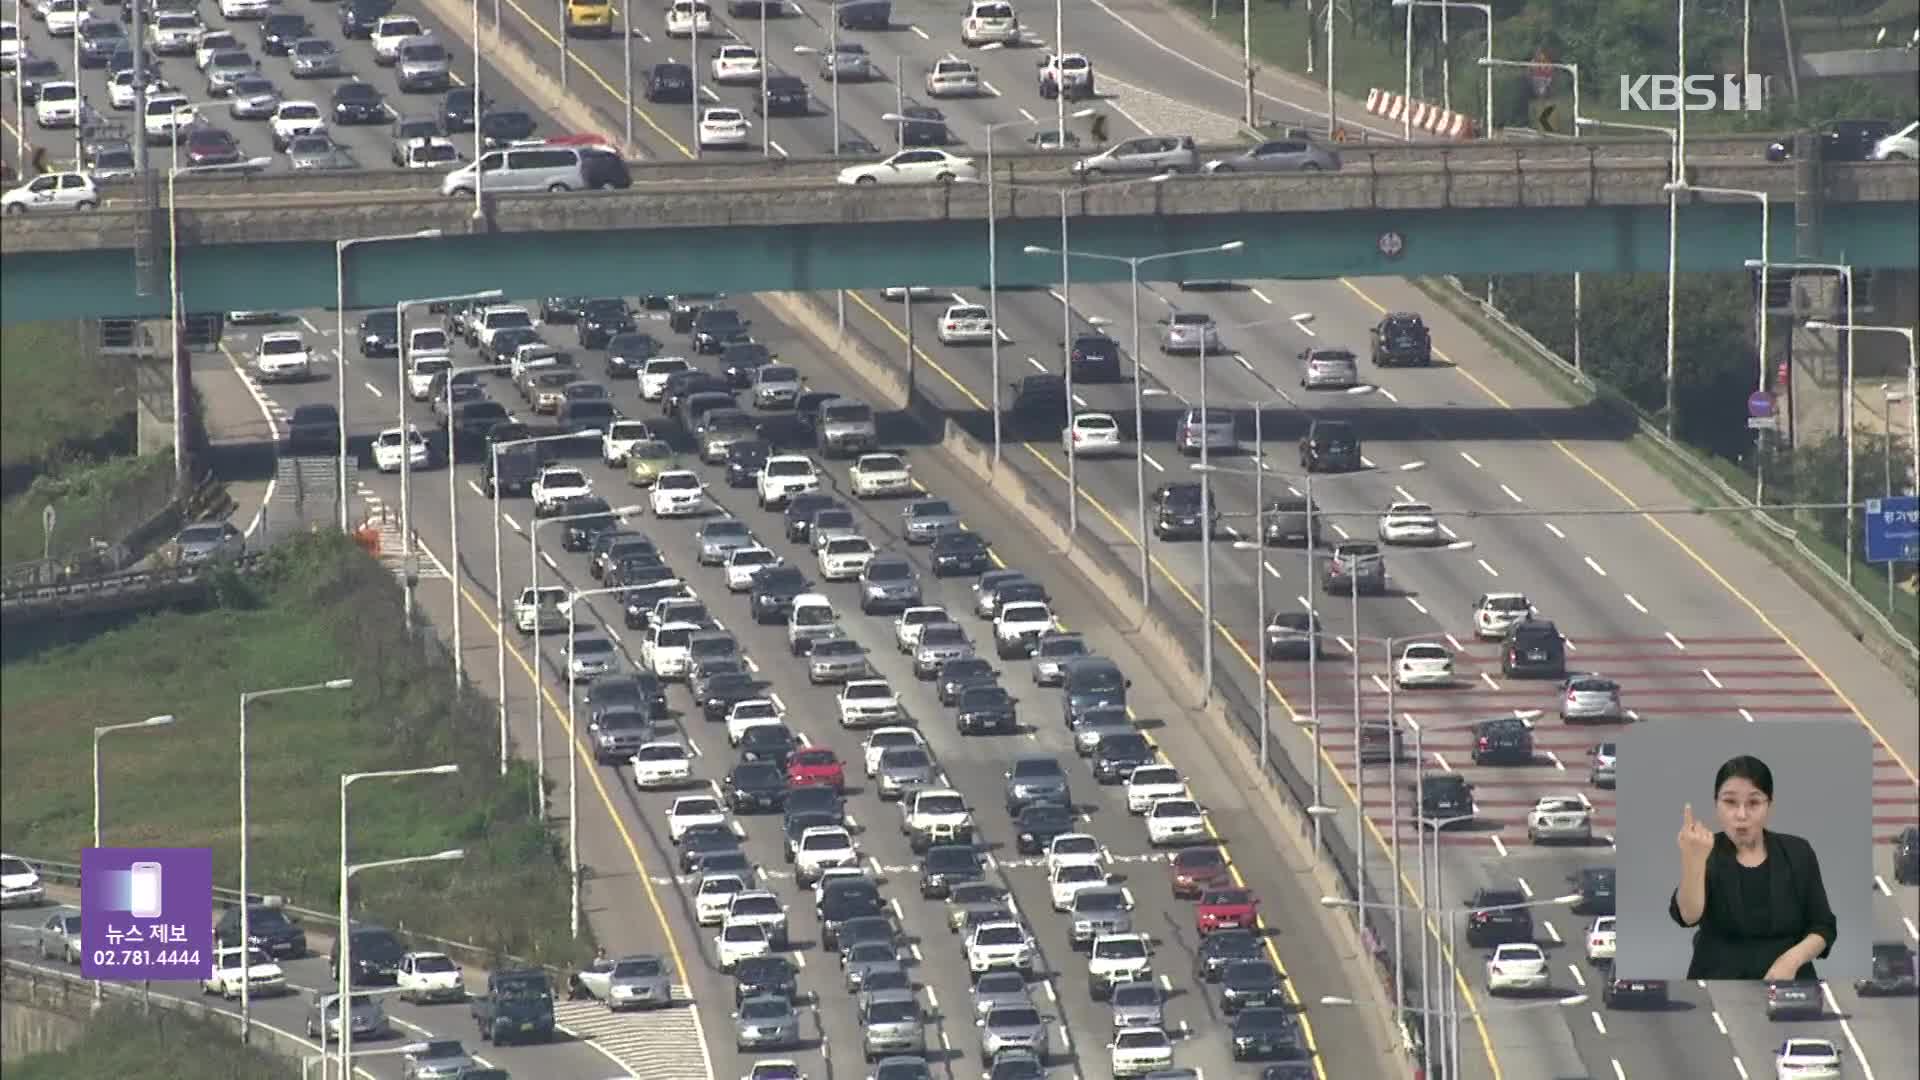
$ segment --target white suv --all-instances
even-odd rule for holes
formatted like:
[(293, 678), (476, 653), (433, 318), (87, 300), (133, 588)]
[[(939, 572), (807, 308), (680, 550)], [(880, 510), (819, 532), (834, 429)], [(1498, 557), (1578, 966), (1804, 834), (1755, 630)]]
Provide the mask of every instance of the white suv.
[(773, 509), (783, 507), (788, 499), (797, 494), (819, 491), (820, 483), (818, 473), (811, 459), (803, 455), (776, 455), (768, 458), (757, 480), (758, 501), (762, 509)]

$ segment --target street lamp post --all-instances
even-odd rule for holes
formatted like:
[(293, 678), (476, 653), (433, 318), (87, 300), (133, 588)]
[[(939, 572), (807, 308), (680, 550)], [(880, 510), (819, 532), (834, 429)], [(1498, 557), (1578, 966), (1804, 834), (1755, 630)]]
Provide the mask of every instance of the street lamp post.
[[(1233, 240), (1222, 244), (1142, 256), (1120, 256), (1076, 250), (1065, 252), (1071, 257), (1118, 263), (1128, 266), (1130, 287), (1131, 350), (1133, 361), (1133, 379), (1136, 501), (1139, 560), (1140, 601), (1144, 617), (1150, 605), (1150, 560), (1146, 502), (1143, 408), (1144, 387), (1139, 303), (1141, 266), (1152, 262), (1210, 254), (1240, 251), (1245, 241)], [(1060, 255), (1058, 250), (1029, 244), (1024, 250), (1029, 255)], [(997, 363), (994, 378), (996, 396), (999, 382)], [(1071, 341), (1069, 337), (1067, 365), (1071, 366)], [(999, 423), (997, 403), (995, 413), (996, 433)], [(996, 436), (996, 462), (999, 441)]]
[(1615, 129), (1664, 134), (1670, 141), (1670, 178), (1666, 188), (1668, 195), (1668, 224), (1665, 359), (1665, 407), (1664, 430), (1669, 439), (1674, 438), (1676, 427), (1675, 403), (1677, 338), (1677, 221), (1680, 193), (1685, 180), (1683, 161), (1684, 127), (1669, 127), (1620, 121), (1607, 121), (1576, 115), (1576, 128)]
[[(595, 512), (565, 514), (531, 520), (527, 530), (531, 571), (531, 584), (536, 612), (533, 620), (530, 685), (534, 703), (534, 716), (536, 771), (535, 807), (537, 816), (543, 823), (546, 819), (544, 732), (544, 704), (541, 679), (541, 619), (539, 614), (540, 562), (537, 540), (539, 529), (545, 526), (601, 517), (603, 513)], [(642, 506), (631, 504), (611, 510), (612, 514), (623, 521), (629, 516), (641, 512)], [(580, 438), (589, 433), (574, 433), (572, 437)]]
[(350, 689), (354, 683), (352, 678), (337, 678), (317, 683), (241, 693), (239, 703), (239, 865), (240, 915), (239, 944), (242, 951), (242, 973), (240, 998), (241, 1036), (243, 1043), (250, 1041), (250, 978), (246, 973), (251, 966), (249, 950), (253, 947), (250, 926), (251, 894), (249, 888), (249, 799), (247, 737), (249, 704), (255, 700), (301, 693)]
[[(1850, 319), (1845, 325), (1810, 319), (1805, 325), (1810, 329), (1842, 331), (1851, 334), (1862, 332), (1895, 334), (1904, 338), (1908, 346), (1907, 386), (1904, 397), (1909, 413), (1908, 435), (1913, 461), (1915, 491), (1920, 491), (1920, 407), (1920, 386), (1916, 386), (1917, 374), (1920, 370), (1920, 355), (1916, 355), (1916, 334), (1914, 328), (1888, 325), (1856, 325)], [(1851, 301), (1851, 286), (1849, 282), (1849, 297)], [(1889, 401), (1895, 400), (1890, 394)]]
[[(1759, 202), (1761, 209), (1761, 251), (1759, 261), (1759, 295), (1755, 307), (1757, 361), (1756, 392), (1765, 392), (1769, 359), (1768, 314), (1771, 256), (1771, 196), (1765, 191), (1693, 185), (1683, 178), (1671, 182), (1667, 185), (1683, 195), (1688, 193), (1724, 197), (1752, 198)], [(1754, 501), (1759, 504), (1764, 496), (1765, 460), (1763, 452), (1765, 428), (1755, 428), (1756, 459), (1756, 483)]]
[(565, 608), (569, 613), (567, 649), (567, 678), (568, 700), (567, 712), (568, 752), (568, 844), (571, 893), (569, 918), (571, 936), (578, 938), (581, 912), (581, 868), (578, 843), (578, 781), (577, 770), (579, 749), (576, 724), (577, 678), (575, 671), (575, 648), (579, 620), (574, 614), (580, 602), (598, 596), (625, 593), (627, 586), (571, 590)]
[[(1001, 335), (997, 304), (998, 283), (997, 268), (997, 212), (995, 186), (995, 136), (999, 128), (1011, 126), (1026, 126), (1038, 123), (1038, 119), (1022, 118), (1017, 120), (990, 122), (986, 126), (987, 218), (989, 321), (993, 331), (990, 340), (990, 358), (993, 423), (992, 468), (997, 474), (1002, 454), (1000, 339)], [(1096, 114), (1098, 109), (1086, 108), (1074, 111), (1073, 118), (1085, 118)], [(1066, 134), (1063, 129), (1055, 133), (1060, 146), (1065, 147)], [(907, 298), (911, 303), (911, 289)]]
[[(339, 491), (339, 523), (342, 533), (350, 530), (349, 512), (350, 494), (348, 486), (349, 463), (345, 368), (347, 354), (345, 320), (346, 278), (346, 257), (349, 250), (357, 245), (393, 242), (415, 239), (433, 239), (442, 236), (441, 230), (434, 228), (414, 232), (341, 239), (335, 241), (336, 313), (336, 333), (337, 359), (335, 375), (336, 407), (339, 428), (338, 451)], [(475, 116), (476, 132), (479, 125), (479, 102), (476, 89)], [(400, 333), (405, 328), (397, 327), (395, 332)]]
[[(1051, 194), (1059, 199), (1060, 247), (1052, 250), (1060, 259), (1062, 281), (1061, 285), (1063, 370), (1068, 414), (1072, 414), (1074, 393), (1072, 365), (1070, 361), (1072, 316), (1070, 263), (1068, 255), (1069, 199), (1085, 185), (1062, 187), (1009, 183), (1005, 186), (1015, 190), (1027, 189)], [(1067, 543), (1069, 547), (1076, 543), (1080, 494), (1077, 479), (1077, 455), (1070, 439), (1065, 446), (1069, 490)], [(1116, 189), (1139, 184), (1165, 182), (1172, 175), (1164, 173), (1103, 186)], [(995, 180), (991, 173), (984, 182), (991, 192)], [(1059, 131), (1063, 143), (1065, 135), (1063, 111)], [(982, 183), (979, 179), (962, 179), (957, 182)], [(994, 335), (997, 340), (998, 330), (996, 325)]]
[[(570, 433), (526, 438), (492, 443), (489, 448), (491, 469), (488, 479), (488, 495), (494, 503), (493, 522), (494, 577), (497, 687), (499, 732), (499, 772), (504, 776), (507, 772), (509, 756), (509, 718), (507, 700), (505, 627), (506, 623), (501, 526), (503, 512), (498, 481), (500, 455), (503, 451), (523, 446), (577, 439), (583, 436)], [(449, 441), (457, 438), (458, 434), (449, 422)], [(597, 437), (598, 431), (583, 434)]]
[[(179, 166), (180, 127), (185, 118), (197, 118), (196, 110), (203, 108), (229, 108), (235, 103), (226, 99), (177, 104), (169, 111), (171, 151), (167, 188), (170, 327), (170, 395), (173, 417), (174, 490), (177, 496), (187, 490), (186, 381), (182, 376), (181, 299), (176, 188), (177, 177), (184, 173), (230, 171), (224, 166)], [(23, 55), (16, 62), (16, 102), (25, 102), (20, 80), (25, 64)], [(27, 170), (28, 160), (23, 141), (20, 161), (23, 178)], [(24, 141), (25, 119), (20, 120), (19, 132)], [(79, 70), (76, 64), (75, 79), (78, 88)], [(144, 130), (137, 145), (144, 145)], [(21, 19), (21, 33), (27, 24)], [(76, 120), (76, 130), (82, 126)], [(81, 167), (77, 158), (76, 169)]]
[(1855, 516), (1852, 507), (1856, 499), (1854, 400), (1853, 388), (1855, 365), (1853, 332), (1856, 325), (1855, 312), (1855, 283), (1853, 266), (1849, 264), (1802, 262), (1783, 262), (1778, 265), (1790, 271), (1818, 271), (1838, 274), (1842, 277), (1846, 294), (1846, 317), (1843, 323), (1834, 323), (1823, 320), (1811, 320), (1806, 324), (1810, 329), (1827, 328), (1843, 333), (1845, 358), (1841, 381), (1843, 392), (1840, 411), (1845, 463), (1845, 501), (1849, 506), (1845, 534), (1845, 580), (1850, 587), (1854, 582)]
[[(1492, 5), (1468, 0), (1392, 0), (1392, 6), (1410, 8), (1415, 6), (1440, 8), (1444, 20), (1448, 10), (1457, 7), (1477, 10), (1485, 16), (1487, 23), (1484, 70), (1485, 74), (1484, 95), (1484, 138), (1490, 139), (1494, 136), (1493, 58), (1494, 15)], [(1410, 73), (1411, 36), (1409, 32), (1407, 39), (1408, 60), (1407, 67)], [(1450, 69), (1450, 58), (1443, 57), (1443, 71)], [(1450, 94), (1446, 106), (1451, 108)], [(1328, 38), (1331, 49), (1331, 31)]]
[(456, 480), (457, 444), (452, 419), (453, 412), (452, 389), (455, 376), (467, 372), (497, 371), (509, 365), (477, 364), (447, 368), (444, 375), (443, 413), (448, 419), (446, 446), (447, 489), (449, 506), (450, 550), (451, 567), (449, 573), (453, 611), (452, 617), (454, 690), (456, 703), (464, 687), (463, 607), (461, 603), (461, 565), (459, 518)]
[[(418, 575), (413, 548), (413, 531), (411, 527), (411, 444), (407, 412), (407, 376), (411, 350), (406, 329), (406, 312), (410, 307), (430, 304), (495, 299), (504, 295), (501, 289), (491, 289), (478, 292), (403, 300), (396, 303), (396, 407), (402, 442), (400, 469), (401, 538), (403, 575), (403, 625), (410, 634), (414, 626), (413, 614)], [(449, 492), (453, 490), (454, 456), (452, 449), (451, 376), (449, 371), (447, 382), (449, 433), (448, 462)], [(340, 343), (341, 368), (344, 368), (345, 341), (343, 328)], [(457, 523), (457, 517), (450, 494), (450, 515)], [(457, 598), (458, 570), (452, 576)], [(458, 628), (458, 602), (454, 604), (456, 628)], [(459, 664), (459, 648), (455, 644), (456, 670)], [(345, 425), (343, 412), (341, 425), (344, 439)], [(338, 381), (345, 383), (342, 373)]]
[[(462, 858), (465, 853), (457, 849), (432, 855), (354, 865), (348, 863), (348, 790), (353, 783), (367, 779), (456, 774), (460, 770), (457, 763), (433, 766), (344, 774), (340, 775), (340, 829), (338, 934), (339, 960), (337, 967), (339, 1022), (339, 1051), (342, 1077), (351, 1077), (351, 996), (352, 982), (349, 884), (351, 876), (362, 870), (419, 862)], [(324, 1038), (325, 1028), (323, 1014), (321, 1028)]]
[[(100, 746), (104, 737), (115, 732), (172, 725), (176, 718), (170, 714), (151, 716), (145, 720), (93, 727), (91, 760), (92, 768), (92, 830), (93, 848), (101, 848), (101, 808), (102, 774)], [(101, 982), (96, 978), (93, 982), (94, 996), (97, 1002), (102, 996)]]
[[(1572, 104), (1576, 127), (1581, 113), (1580, 67), (1578, 63), (1546, 61), (1521, 61), (1483, 57), (1479, 63), (1489, 67), (1524, 68), (1544, 67), (1569, 73), (1572, 84)], [(1583, 372), (1583, 272), (1576, 270), (1572, 273), (1573, 309), (1572, 340), (1572, 363), (1576, 372)], [(1408, 109), (1406, 119), (1410, 131), (1411, 113)], [(1411, 7), (1409, 7), (1409, 32), (1411, 29)]]

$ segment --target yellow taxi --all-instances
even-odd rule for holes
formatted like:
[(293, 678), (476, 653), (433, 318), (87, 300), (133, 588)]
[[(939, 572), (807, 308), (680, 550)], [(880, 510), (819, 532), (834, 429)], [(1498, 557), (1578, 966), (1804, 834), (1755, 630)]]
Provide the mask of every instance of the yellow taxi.
[(570, 35), (607, 37), (611, 35), (613, 28), (613, 8), (610, 0), (566, 0), (565, 9), (566, 30)]

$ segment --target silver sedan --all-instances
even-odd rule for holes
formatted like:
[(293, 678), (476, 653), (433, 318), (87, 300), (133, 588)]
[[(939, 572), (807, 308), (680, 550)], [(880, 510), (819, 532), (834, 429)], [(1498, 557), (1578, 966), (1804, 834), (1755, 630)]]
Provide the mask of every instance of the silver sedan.
[(339, 76), (342, 72), (340, 55), (328, 38), (303, 38), (295, 43), (289, 55), (292, 73), (297, 78), (315, 78)]
[(756, 545), (756, 541), (746, 523), (735, 518), (719, 518), (706, 523), (697, 530), (696, 537), (699, 547), (698, 562), (704, 566), (718, 566), (724, 564), (728, 554), (735, 550)]
[(1617, 721), (1623, 717), (1620, 686), (1613, 680), (1590, 674), (1570, 676), (1562, 685), (1560, 714), (1563, 721)]
[(751, 997), (742, 1002), (734, 1015), (736, 1048), (738, 1052), (796, 1046), (800, 1039), (799, 1018), (791, 1003), (783, 996), (768, 994)]
[(921, 499), (910, 503), (901, 511), (908, 543), (930, 543), (941, 533), (959, 526), (960, 520), (950, 503), (942, 499)]
[(1203, 168), (1209, 174), (1269, 172), (1332, 172), (1341, 170), (1341, 159), (1337, 153), (1303, 138), (1270, 140), (1250, 148), (1238, 155), (1210, 162)]
[(982, 1019), (995, 1008), (1022, 1006), (1028, 1006), (1032, 1004), (1025, 976), (1017, 971), (996, 971), (983, 974), (975, 983), (973, 989), (973, 1002), (976, 1019)]

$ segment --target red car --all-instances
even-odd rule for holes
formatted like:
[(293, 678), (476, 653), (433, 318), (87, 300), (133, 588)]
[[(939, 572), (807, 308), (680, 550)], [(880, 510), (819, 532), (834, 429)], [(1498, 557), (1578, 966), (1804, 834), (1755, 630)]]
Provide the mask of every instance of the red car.
[(1250, 889), (1235, 887), (1209, 889), (1204, 891), (1196, 908), (1196, 924), (1198, 933), (1204, 936), (1217, 930), (1232, 929), (1253, 929), (1257, 918), (1258, 900)]
[(182, 147), (190, 163), (196, 166), (236, 164), (242, 160), (240, 147), (232, 135), (223, 129), (203, 126), (189, 133)]
[(1226, 858), (1216, 847), (1196, 847), (1184, 850), (1175, 855), (1171, 862), (1171, 888), (1175, 898), (1197, 898), (1207, 889), (1231, 884), (1231, 875)]
[(788, 760), (787, 779), (790, 787), (817, 785), (829, 786), (836, 791), (844, 791), (845, 774), (843, 765), (832, 750), (823, 748), (806, 748), (794, 752)]

